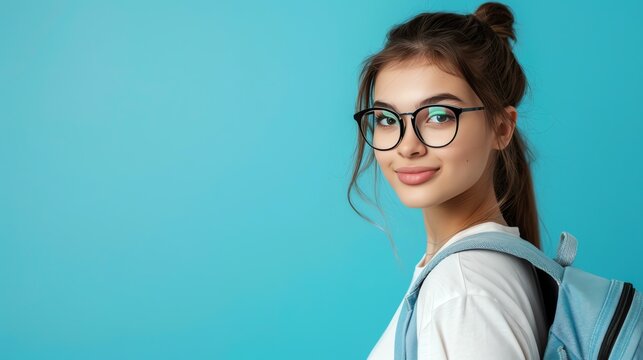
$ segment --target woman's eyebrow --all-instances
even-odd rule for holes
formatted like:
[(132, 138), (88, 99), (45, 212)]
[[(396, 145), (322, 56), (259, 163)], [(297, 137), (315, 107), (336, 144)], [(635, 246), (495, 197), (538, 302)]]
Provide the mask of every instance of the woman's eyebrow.
[[(423, 100), (416, 104), (416, 107), (418, 107), (429, 104), (439, 102), (445, 100), (452, 100), (464, 104), (464, 101), (455, 95), (450, 93), (442, 93), (435, 95), (431, 96)], [(382, 106), (391, 108), (396, 111), (398, 111), (395, 106), (380, 100), (375, 100), (373, 104), (375, 106)]]

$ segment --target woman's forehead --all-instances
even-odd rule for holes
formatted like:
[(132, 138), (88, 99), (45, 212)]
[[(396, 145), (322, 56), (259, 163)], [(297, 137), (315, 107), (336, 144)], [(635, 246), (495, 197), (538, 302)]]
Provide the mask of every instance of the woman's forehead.
[(396, 81), (394, 80), (410, 80), (417, 78), (419, 82), (425, 82), (432, 79), (453, 82), (466, 82), (462, 78), (457, 75), (450, 72), (446, 71), (441, 67), (436, 64), (423, 62), (405, 62), (403, 63), (395, 63), (387, 65), (378, 71), (375, 81), (376, 87), (379, 83), (382, 85), (386, 85)]
[(401, 106), (407, 103), (411, 104), (434, 94), (441, 93), (451, 93), (464, 100), (467, 101), (472, 99), (473, 91), (465, 80), (460, 77), (444, 71), (439, 66), (432, 64), (413, 62), (415, 63), (395, 64), (385, 67), (380, 70), (377, 75), (374, 84), (374, 99), (390, 103), (399, 103)]

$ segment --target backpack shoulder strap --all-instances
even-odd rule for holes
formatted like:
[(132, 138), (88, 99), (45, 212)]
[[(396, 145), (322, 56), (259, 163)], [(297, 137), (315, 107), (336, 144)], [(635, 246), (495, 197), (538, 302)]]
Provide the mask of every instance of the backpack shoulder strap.
[(572, 235), (566, 232), (562, 232), (556, 260), (551, 259), (540, 249), (535, 246), (531, 243), (517, 236), (505, 232), (497, 231), (487, 231), (467, 236), (446, 247), (433, 258), (429, 262), (411, 286), (407, 294), (411, 295), (417, 293), (423, 281), (430, 271), (442, 260), (448, 256), (455, 253), (471, 249), (481, 249), (492, 250), (507, 253), (526, 260), (539, 269), (545, 272), (555, 280), (559, 287), (561, 283), (564, 271), (564, 267), (571, 263), (575, 257), (576, 247), (576, 240)]

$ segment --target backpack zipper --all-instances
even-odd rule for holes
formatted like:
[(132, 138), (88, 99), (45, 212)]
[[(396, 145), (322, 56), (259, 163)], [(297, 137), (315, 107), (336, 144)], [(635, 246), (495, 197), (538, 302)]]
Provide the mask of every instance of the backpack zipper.
[(600, 348), (598, 355), (598, 360), (607, 360), (615, 343), (617, 337), (628, 313), (635, 291), (632, 284), (628, 282), (624, 282), (623, 288), (616, 308), (615, 313), (611, 320)]

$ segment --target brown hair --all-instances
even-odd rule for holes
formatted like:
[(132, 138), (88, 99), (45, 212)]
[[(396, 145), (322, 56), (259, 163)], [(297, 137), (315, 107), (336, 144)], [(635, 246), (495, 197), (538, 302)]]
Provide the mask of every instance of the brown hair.
[[(421, 13), (407, 21), (392, 28), (387, 35), (387, 41), (383, 49), (365, 59), (362, 64), (355, 112), (371, 106), (373, 85), (378, 71), (388, 64), (418, 59), (427, 60), (444, 71), (463, 78), (477, 94), (485, 107), (484, 114), (487, 123), (493, 125), (510, 120), (504, 107), (511, 105), (517, 108), (528, 86), (527, 80), (522, 68), (514, 56), (509, 39), (516, 41), (513, 25), (514, 18), (509, 6), (496, 2), (488, 2), (479, 6), (474, 14), (466, 15), (445, 12)], [(494, 187), (503, 217), (509, 226), (518, 226), (522, 237), (540, 249), (539, 222), (531, 173), (529, 165), (534, 157), (516, 126), (510, 143), (497, 153), (493, 175)], [(347, 194), (349, 203), (354, 211), (371, 223), (376, 224), (356, 209), (351, 200), (351, 190), (355, 190), (361, 198), (373, 204), (366, 196), (357, 183), (357, 179), (374, 161), (374, 152), (370, 151), (363, 164), (364, 150), (370, 150), (357, 130), (357, 144), (354, 155), (354, 166)], [(374, 170), (374, 188), (377, 208), (382, 215), (377, 194), (377, 166)], [(392, 244), (396, 257), (397, 251), (390, 235), (386, 232)]]

